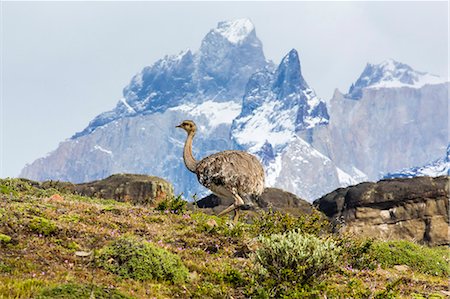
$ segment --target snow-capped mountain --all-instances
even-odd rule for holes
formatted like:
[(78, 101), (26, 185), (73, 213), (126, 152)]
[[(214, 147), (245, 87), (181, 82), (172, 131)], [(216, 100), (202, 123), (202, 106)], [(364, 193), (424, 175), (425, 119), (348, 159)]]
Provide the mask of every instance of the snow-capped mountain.
[(173, 183), (177, 194), (182, 192), (188, 197), (194, 194), (205, 195), (208, 191), (198, 184), (196, 176), (185, 169), (182, 157), (185, 132), (175, 128), (182, 120), (191, 119), (197, 123), (198, 130), (193, 146), (194, 156), (198, 159), (225, 149), (244, 149), (258, 156), (266, 167), (267, 185), (283, 188), (311, 201), (336, 188), (368, 180), (376, 180), (391, 172), (429, 163), (442, 156), (442, 148), (448, 145), (448, 83), (431, 75), (415, 71), (409, 66), (390, 60), (377, 65), (368, 65), (346, 96), (337, 90), (327, 105), (308, 84), (303, 76), (297, 51), (291, 50), (277, 66), (265, 59), (261, 43), (252, 24), (247, 18), (220, 23), (205, 36), (197, 53), (187, 50), (175, 55), (164, 57), (134, 76), (114, 109), (99, 115), (82, 131), (60, 144), (56, 150), (26, 166), (19, 176), (37, 180), (58, 180), (82, 182), (103, 178), (111, 174), (123, 172), (149, 174), (163, 177)]
[[(434, 79), (423, 85), (417, 84), (431, 75), (415, 71), (409, 66), (389, 60), (379, 65), (368, 65), (354, 85), (350, 89), (350, 93), (345, 95), (337, 91), (329, 102), (330, 121), (325, 132), (316, 132), (312, 144), (319, 149), (327, 148), (328, 154), (337, 166), (353, 177), (359, 172), (365, 175), (365, 179), (372, 180), (377, 180), (383, 177), (387, 173), (426, 164), (442, 156), (442, 149), (448, 145), (449, 141), (448, 121), (449, 83), (442, 79)], [(411, 84), (405, 83), (410, 79)], [(365, 81), (368, 77), (373, 79)]]
[(117, 119), (125, 117), (165, 111), (169, 108), (188, 103), (195, 105), (200, 104), (206, 99), (216, 102), (231, 101), (240, 103), (248, 79), (255, 71), (268, 65), (263, 53), (262, 44), (257, 37), (253, 24), (247, 19), (239, 19), (234, 21), (220, 22), (217, 28), (211, 30), (202, 41), (200, 49), (197, 53), (193, 53), (189, 50), (183, 51), (177, 55), (167, 56), (152, 65), (145, 68), (133, 77), (129, 85), (124, 88), (122, 97), (113, 110), (100, 114), (81, 132), (74, 135), (75, 138), (88, 134), (97, 128)]
[(379, 64), (367, 64), (363, 72), (356, 82), (352, 84), (348, 92), (345, 96), (352, 99), (361, 99), (363, 89), (372, 88), (397, 88), (401, 87), (420, 88), (428, 84), (435, 84), (444, 83), (446, 80), (438, 76), (423, 72), (415, 71), (409, 66), (391, 59), (388, 59)]
[[(272, 71), (267, 69), (259, 72), (250, 77), (243, 100), (242, 110), (239, 116), (234, 120), (231, 131), (231, 135), (238, 148), (245, 150), (257, 155), (265, 165), (267, 176), (266, 181), (268, 185), (276, 186), (297, 194), (303, 198), (312, 199), (322, 194), (325, 185), (335, 187), (340, 185), (336, 167), (330, 159), (319, 152), (296, 134), (303, 131), (328, 124), (329, 118), (325, 102), (315, 94), (303, 77), (298, 52), (293, 48), (282, 60), (278, 68)], [(323, 171), (314, 174), (314, 169), (321, 165)]]
[(446, 152), (446, 156), (431, 162), (423, 166), (410, 168), (411, 169), (404, 169), (398, 172), (393, 172), (388, 174), (384, 176), (385, 179), (392, 178), (408, 178), (420, 176), (428, 176), (435, 177), (443, 175), (450, 175), (450, 145), (449, 145)]
[(58, 148), (47, 156), (37, 160), (23, 169), (21, 176), (39, 180), (55, 179), (82, 182), (103, 178), (117, 172), (145, 173), (164, 177), (174, 184), (176, 192), (184, 192), (186, 196), (207, 191), (198, 184), (195, 175), (186, 171), (182, 158), (182, 150), (186, 134), (175, 127), (184, 119), (192, 119), (196, 121), (199, 131), (194, 142), (194, 154), (198, 159), (218, 151), (233, 148), (230, 136), (231, 121), (240, 113), (246, 85), (251, 75), (261, 69), (268, 68), (272, 64), (265, 59), (261, 43), (257, 37), (253, 24), (247, 18), (234, 21), (221, 22), (205, 36), (198, 52), (184, 51), (177, 55), (168, 56), (145, 68), (133, 77), (129, 85), (124, 88), (122, 97), (113, 110), (101, 114), (94, 119), (86, 129), (60, 144)]
[(265, 70), (257, 73), (250, 77), (243, 100), (242, 111), (233, 123), (232, 132), (233, 139), (241, 147), (253, 153), (259, 153), (264, 146), (266, 152), (270, 146), (272, 153), (268, 152), (264, 159), (268, 161), (271, 155), (276, 155), (283, 150), (298, 131), (311, 128), (328, 123), (328, 115), (325, 102), (316, 95), (303, 78), (297, 51), (293, 49), (285, 56), (275, 71)]

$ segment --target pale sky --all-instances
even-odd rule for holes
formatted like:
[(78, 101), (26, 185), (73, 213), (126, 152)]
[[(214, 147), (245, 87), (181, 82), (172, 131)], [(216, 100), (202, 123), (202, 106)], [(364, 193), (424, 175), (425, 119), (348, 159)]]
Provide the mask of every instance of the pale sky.
[(278, 63), (293, 47), (299, 52), (304, 78), (320, 97), (329, 101), (336, 87), (345, 93), (361, 73), (367, 62), (376, 63), (391, 58), (410, 65), (414, 69), (448, 77), (448, 2), (198, 2), (15, 2), (1, 1), (1, 128), (0, 177), (17, 176), (24, 165), (56, 149), (59, 143), (85, 128), (96, 115), (113, 108), (122, 95), (122, 90), (137, 72), (168, 54), (176, 54), (185, 49), (197, 50), (203, 38), (219, 21), (245, 17), (251, 19), (255, 26), (257, 35), (262, 42), (266, 58)]

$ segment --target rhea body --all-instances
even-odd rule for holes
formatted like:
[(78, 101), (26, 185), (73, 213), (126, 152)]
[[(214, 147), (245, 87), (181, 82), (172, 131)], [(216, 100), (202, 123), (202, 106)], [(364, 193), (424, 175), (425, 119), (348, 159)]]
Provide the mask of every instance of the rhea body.
[(245, 205), (244, 199), (254, 199), (260, 196), (264, 189), (265, 174), (262, 166), (256, 157), (244, 151), (230, 150), (219, 152), (206, 157), (199, 161), (196, 161), (192, 153), (192, 145), (196, 130), (196, 126), (194, 122), (190, 120), (186, 120), (176, 127), (184, 129), (187, 133), (187, 138), (184, 147), (183, 157), (186, 166), (189, 170), (197, 175), (199, 183), (206, 187), (221, 199), (233, 199), (234, 203), (219, 213), (219, 216), (234, 211), (234, 221), (237, 222), (240, 208)]

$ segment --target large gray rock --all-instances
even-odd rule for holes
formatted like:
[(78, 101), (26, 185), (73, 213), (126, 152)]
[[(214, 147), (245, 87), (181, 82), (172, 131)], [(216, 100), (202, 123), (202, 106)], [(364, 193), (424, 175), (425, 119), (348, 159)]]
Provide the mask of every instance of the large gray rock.
[(109, 199), (114, 199), (123, 202), (129, 202), (135, 204), (149, 205), (153, 206), (165, 199), (173, 197), (173, 186), (165, 180), (158, 177), (152, 176), (132, 174), (115, 174), (105, 179), (81, 184), (74, 185), (74, 191), (78, 193), (86, 196)]
[[(275, 211), (287, 212), (296, 216), (313, 213), (314, 208), (310, 203), (289, 192), (276, 188), (265, 188), (262, 194), (255, 203), (257, 208), (267, 211), (271, 209)], [(223, 200), (219, 198), (214, 194), (210, 194), (195, 203), (197, 207), (208, 213), (218, 213), (233, 203), (233, 200)], [(193, 204), (190, 204), (190, 208), (194, 208)]]
[(449, 244), (449, 199), (450, 179), (449, 175), (435, 178), (427, 177), (421, 177), (401, 179), (383, 180), (376, 183), (368, 182), (345, 188), (338, 189), (315, 201), (314, 205), (331, 219), (336, 231), (353, 233), (358, 236), (374, 237), (384, 239), (403, 239), (412, 240), (433, 245)]

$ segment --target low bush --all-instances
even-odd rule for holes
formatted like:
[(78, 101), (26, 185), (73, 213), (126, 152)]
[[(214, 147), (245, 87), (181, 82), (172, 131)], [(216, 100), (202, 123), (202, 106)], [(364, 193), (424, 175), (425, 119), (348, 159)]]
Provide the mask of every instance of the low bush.
[(164, 200), (160, 202), (156, 208), (156, 210), (161, 211), (169, 211), (176, 214), (180, 214), (180, 215), (185, 213), (187, 208), (187, 201), (184, 200), (181, 195), (177, 195), (179, 196), (169, 198)]
[(0, 233), (0, 244), (6, 244), (10, 242), (11, 241), (11, 237), (7, 235)]
[(325, 232), (329, 231), (329, 222), (324, 215), (316, 211), (309, 215), (303, 215), (296, 217), (290, 214), (270, 210), (267, 212), (262, 212), (258, 217), (254, 219), (253, 228), (255, 234), (264, 236), (268, 236), (294, 230), (300, 231), (308, 234), (319, 235)]
[(40, 234), (47, 236), (51, 235), (55, 233), (57, 229), (57, 225), (51, 220), (41, 217), (34, 217), (30, 220), (29, 224), (29, 228), (33, 231)]
[(125, 278), (130, 278), (138, 280), (165, 280), (173, 283), (184, 282), (188, 276), (188, 271), (178, 256), (166, 250), (146, 241), (141, 241), (135, 237), (131, 236), (124, 236), (114, 241), (109, 245), (100, 250), (97, 260), (97, 265), (110, 272)]
[(259, 273), (257, 279), (258, 283), (263, 287), (264, 291), (259, 290), (260, 294), (267, 292), (268, 297), (277, 297), (295, 294), (305, 296), (311, 293), (311, 288), (317, 278), (331, 270), (336, 266), (340, 249), (335, 241), (328, 239), (321, 239), (313, 235), (308, 234), (304, 234), (298, 231), (289, 231), (282, 234), (275, 234), (268, 237), (260, 237), (259, 239), (261, 246), (256, 252), (254, 257)]

